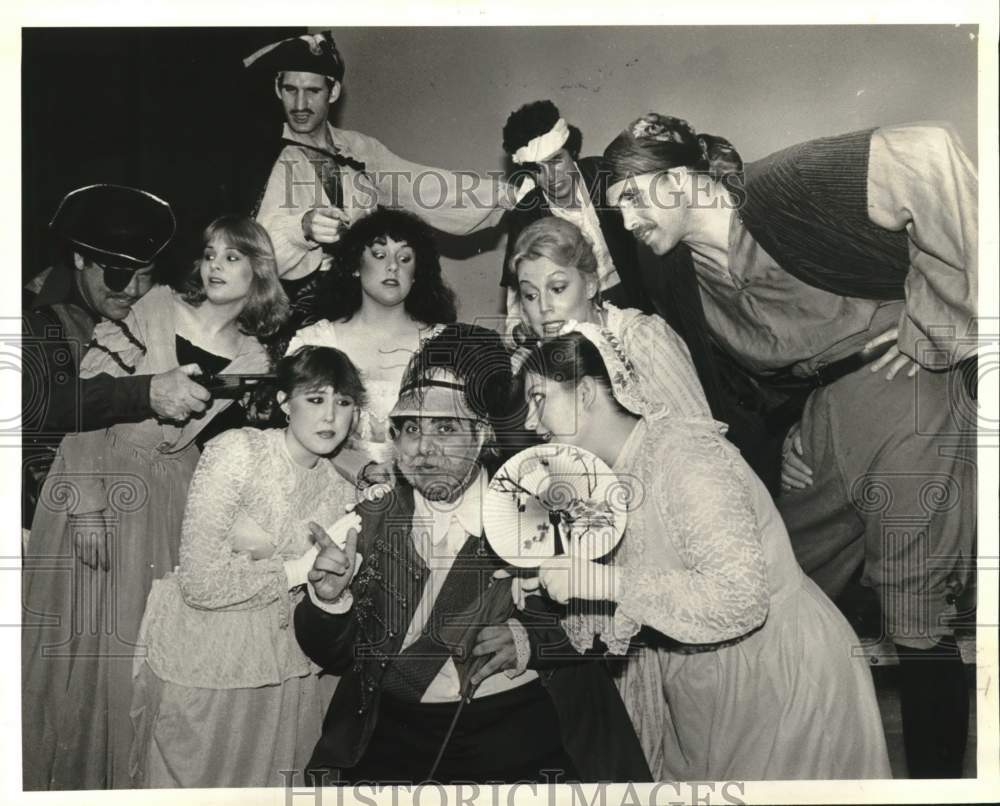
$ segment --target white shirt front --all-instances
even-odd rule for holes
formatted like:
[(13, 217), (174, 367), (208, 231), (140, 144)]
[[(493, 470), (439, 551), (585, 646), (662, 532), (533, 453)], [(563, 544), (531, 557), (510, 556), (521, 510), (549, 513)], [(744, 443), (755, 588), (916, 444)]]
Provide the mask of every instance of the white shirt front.
[[(401, 644), (401, 653), (420, 637), (455, 559), (471, 536), (477, 538), (482, 534), (482, 503), (488, 480), (485, 470), (480, 470), (479, 476), (455, 503), (429, 502), (415, 489), (411, 535), (414, 545), (430, 572), (420, 599)], [(423, 703), (458, 702), (461, 690), (459, 675), (453, 659), (449, 657), (420, 699)], [(503, 674), (494, 674), (480, 684), (473, 696), (477, 698), (497, 694), (520, 686), (537, 679), (538, 675), (534, 670), (508, 670)], [(313, 604), (327, 612), (337, 614), (346, 613), (354, 603), (349, 590), (343, 598), (334, 603), (322, 602), (309, 584), (307, 589)], [(521, 641), (526, 644), (524, 628), (520, 624)]]
[[(414, 514), (411, 532), (415, 547), (430, 571), (423, 593), (400, 648), (404, 650), (419, 638), (455, 559), (470, 537), (477, 538), (482, 534), (482, 503), (488, 480), (485, 470), (481, 470), (478, 479), (466, 490), (458, 501), (451, 504), (429, 502), (414, 489)], [(421, 699), (423, 703), (444, 702), (457, 702), (460, 698), (460, 679), (453, 659), (449, 658), (428, 687)], [(512, 689), (538, 678), (537, 671), (527, 670), (515, 677), (504, 674), (495, 674), (483, 681), (474, 694), (474, 698), (488, 696)]]

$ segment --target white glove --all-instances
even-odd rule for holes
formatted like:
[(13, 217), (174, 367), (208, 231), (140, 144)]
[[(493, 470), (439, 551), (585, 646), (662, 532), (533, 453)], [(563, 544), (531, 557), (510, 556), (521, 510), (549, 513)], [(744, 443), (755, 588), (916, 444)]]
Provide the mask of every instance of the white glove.
[(284, 568), (288, 583), (289, 590), (293, 589), (307, 582), (307, 576), (312, 567), (318, 552), (318, 547), (314, 544), (299, 557), (291, 560), (284, 561)]
[[(341, 549), (345, 547), (347, 539), (347, 533), (352, 529), (357, 530), (360, 534), (362, 522), (360, 515), (352, 510), (340, 518), (331, 526), (325, 530), (332, 541)], [(356, 563), (356, 569), (361, 563)]]

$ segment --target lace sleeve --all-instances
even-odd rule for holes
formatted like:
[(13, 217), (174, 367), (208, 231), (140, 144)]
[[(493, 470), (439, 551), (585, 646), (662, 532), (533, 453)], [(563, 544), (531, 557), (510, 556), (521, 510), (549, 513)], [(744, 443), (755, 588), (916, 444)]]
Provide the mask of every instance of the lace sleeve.
[(207, 444), (192, 480), (183, 522), (178, 581), (185, 601), (191, 607), (210, 610), (248, 610), (261, 608), (287, 595), (287, 581), (281, 557), (253, 560), (245, 554), (234, 554), (228, 535), (255, 472), (255, 453), (247, 430), (233, 430), (224, 433)]
[(766, 568), (748, 481), (734, 454), (716, 436), (686, 437), (672, 432), (668, 454), (649, 464), (655, 474), (647, 505), (656, 506), (658, 536), (647, 526), (645, 540), (668, 539), (686, 567), (682, 570), (664, 570), (643, 559), (623, 569), (621, 578), (623, 593), (619, 600), (618, 615), (648, 626), (683, 643), (706, 644), (735, 639), (763, 624), (769, 603)]

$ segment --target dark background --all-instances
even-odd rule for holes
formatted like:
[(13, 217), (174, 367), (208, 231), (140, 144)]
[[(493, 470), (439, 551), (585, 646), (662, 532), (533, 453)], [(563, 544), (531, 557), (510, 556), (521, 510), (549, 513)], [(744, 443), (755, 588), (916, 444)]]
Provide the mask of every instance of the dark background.
[(265, 44), (304, 32), (305, 28), (26, 29), (22, 30), (22, 140), (23, 280), (48, 266), (51, 256), (46, 227), (62, 196), (76, 187), (94, 183), (128, 184), (147, 190), (170, 202), (178, 219), (178, 235), (158, 263), (162, 279), (168, 279), (197, 254), (201, 229), (220, 213), (247, 210), (260, 162), (277, 154), (271, 147), (280, 136), (282, 116), (270, 82), (255, 81), (241, 60)]

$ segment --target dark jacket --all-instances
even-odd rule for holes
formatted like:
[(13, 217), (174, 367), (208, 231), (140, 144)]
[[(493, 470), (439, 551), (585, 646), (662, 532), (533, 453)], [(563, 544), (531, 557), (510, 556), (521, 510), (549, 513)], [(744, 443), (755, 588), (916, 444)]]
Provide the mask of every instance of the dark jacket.
[(79, 367), (98, 319), (80, 296), (72, 270), (65, 265), (57, 264), (36, 277), (24, 288), (22, 327), (22, 419), (24, 478), (23, 526), (30, 526), (36, 500), (56, 448), (66, 433), (99, 429), (123, 422), (139, 422), (154, 415), (149, 402), (150, 375), (116, 378), (103, 374), (87, 379), (79, 379)]
[(80, 430), (95, 430), (123, 422), (138, 422), (153, 416), (149, 401), (150, 376), (112, 377), (104, 374), (88, 379), (79, 379), (79, 365), (98, 319), (78, 294), (71, 269), (57, 264), (43, 274), (37, 293), (33, 293), (34, 282), (25, 288), (23, 320), (24, 348), (31, 357), (30, 370), (23, 373), (26, 433), (36, 436), (52, 436), (57, 441), (64, 433)]
[[(620, 307), (638, 308), (645, 313), (654, 313), (653, 303), (643, 284), (635, 240), (625, 228), (620, 211), (607, 203), (608, 173), (602, 170), (603, 160), (599, 157), (588, 157), (575, 161), (582, 179), (596, 211), (602, 234), (621, 281), (620, 287), (613, 290), (609, 299)], [(548, 201), (541, 188), (536, 186), (505, 216), (508, 236), (502, 272), (501, 286), (516, 288), (517, 280), (509, 265), (517, 238), (524, 228), (543, 217), (552, 215)]]
[[(491, 581), (492, 573), (503, 565), (482, 537), (468, 540), (456, 559), (427, 622), (429, 631), (418, 641), (418, 651), (407, 650), (405, 661), (399, 664), (400, 648), (429, 573), (409, 537), (414, 508), (412, 488), (401, 479), (392, 493), (380, 502), (359, 505), (362, 528), (357, 545), (363, 562), (350, 588), (355, 600), (350, 612), (338, 615), (325, 612), (306, 598), (297, 606), (294, 617), (297, 638), (305, 653), (326, 671), (342, 674), (309, 767), (313, 769), (347, 769), (358, 765), (374, 732), (383, 690), (405, 691), (411, 677), (416, 699), (448, 659), (452, 657), (463, 683), (474, 661), (467, 653), (485, 623), (504, 623), (513, 612), (509, 580)], [(589, 780), (650, 780), (650, 774), (634, 731), (603, 660), (576, 654), (558, 623), (557, 613), (542, 597), (531, 597), (536, 608), (515, 615), (527, 627), (531, 648), (530, 668), (537, 669), (558, 713), (563, 744), (577, 768)], [(427, 736), (428, 743), (440, 743), (444, 736)]]

